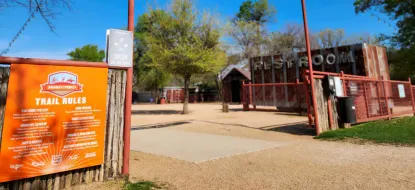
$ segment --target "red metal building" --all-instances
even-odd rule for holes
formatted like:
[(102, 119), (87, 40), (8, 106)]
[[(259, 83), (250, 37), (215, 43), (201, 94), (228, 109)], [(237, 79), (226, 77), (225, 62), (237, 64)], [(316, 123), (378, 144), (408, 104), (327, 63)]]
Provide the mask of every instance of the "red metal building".
[[(389, 80), (390, 79), (388, 63), (385, 48), (371, 45), (363, 43), (354, 45), (342, 46), (335, 48), (319, 49), (311, 51), (314, 71), (338, 73), (343, 72), (346, 74), (371, 77), (373, 78)], [(296, 83), (304, 81), (304, 75), (308, 66), (308, 61), (306, 52), (295, 52), (282, 55), (275, 55), (256, 57), (250, 59), (251, 80), (252, 84), (283, 83)], [(305, 100), (301, 95), (304, 91), (295, 86), (268, 87), (264, 86), (258, 87), (253, 86), (251, 95), (252, 100), (251, 104), (258, 106), (275, 106), (283, 108), (290, 108), (294, 106), (305, 108), (304, 104)]]
[(222, 82), (223, 94), (224, 102), (233, 103), (240, 103), (243, 101), (242, 88), (243, 82), (248, 83), (251, 79), (250, 72), (242, 68), (233, 68), (227, 73), (222, 77)]

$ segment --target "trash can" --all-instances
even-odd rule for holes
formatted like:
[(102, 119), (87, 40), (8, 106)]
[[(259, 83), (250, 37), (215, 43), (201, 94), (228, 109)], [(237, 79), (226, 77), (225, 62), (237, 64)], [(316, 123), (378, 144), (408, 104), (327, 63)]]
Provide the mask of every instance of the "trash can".
[(338, 109), (339, 115), (339, 117), (342, 123), (350, 123), (352, 124), (357, 122), (356, 115), (356, 108), (354, 102), (355, 98), (353, 97), (338, 97), (339, 107), (339, 111)]
[(160, 99), (160, 104), (165, 104), (166, 102), (165, 103), (165, 98), (163, 97), (161, 98)]

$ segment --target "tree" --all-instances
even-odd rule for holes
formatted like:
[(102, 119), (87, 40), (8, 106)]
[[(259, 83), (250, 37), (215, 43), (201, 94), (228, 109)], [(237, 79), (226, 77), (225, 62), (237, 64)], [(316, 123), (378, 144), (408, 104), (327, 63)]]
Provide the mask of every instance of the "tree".
[(317, 36), (320, 44), (322, 48), (326, 48), (337, 47), (343, 44), (345, 36), (345, 34), (344, 29), (337, 29), (333, 30), (328, 28), (319, 32)]
[(80, 48), (77, 48), (74, 50), (66, 54), (70, 57), (70, 60), (79, 61), (101, 62), (104, 60), (105, 56), (105, 51), (101, 49), (100, 51), (98, 48), (98, 46), (94, 45), (86, 45)]
[(380, 46), (384, 44), (382, 44), (382, 40), (379, 36), (368, 34), (370, 33), (362, 33), (358, 35), (349, 36), (346, 38), (344, 43), (347, 44), (364, 43), (370, 44), (372, 45), (376, 45)]
[(413, 65), (415, 58), (413, 55), (415, 51), (415, 30), (415, 3), (411, 0), (385, 0), (381, 1), (377, 0), (355, 0), (354, 4), (356, 13), (360, 13), (376, 9), (388, 15), (392, 20), (396, 20), (398, 31), (393, 36), (389, 36), (382, 34), (378, 40), (390, 42), (391, 47), (388, 47), (388, 59), (390, 64), (391, 78), (401, 80), (409, 76), (413, 77), (415, 74), (415, 68)]
[(183, 114), (188, 114), (188, 102), (190, 79), (194, 76), (212, 71), (224, 64), (226, 57), (224, 57), (219, 48), (220, 31), (215, 25), (215, 20), (210, 16), (206, 14), (201, 17), (190, 0), (172, 0), (172, 9), (167, 16), (163, 16), (155, 26), (156, 30), (149, 33), (144, 38), (148, 47), (148, 56), (153, 60), (153, 64), (160, 66), (170, 72), (171, 74), (178, 75), (183, 78), (184, 82), (185, 99), (183, 107)]
[(276, 14), (276, 10), (273, 6), (269, 5), (268, 0), (259, 0), (254, 2), (254, 3), (250, 0), (246, 0), (248, 1), (243, 2), (241, 6), (240, 7), (240, 11), (237, 13), (236, 18), (239, 21), (251, 22), (255, 22), (260, 25), (262, 25), (268, 22), (273, 20), (274, 15)]
[(415, 31), (415, 5), (414, 1), (410, 0), (355, 0), (354, 4), (356, 13), (361, 13), (369, 10), (373, 8), (376, 8), (382, 12), (390, 16), (390, 18), (397, 21), (397, 26), (399, 29), (395, 36), (391, 37), (392, 42), (396, 43), (402, 47), (409, 47), (415, 44), (415, 33), (412, 31)]
[(57, 7), (64, 7), (70, 9), (71, 9), (72, 0), (0, 0), (0, 12), (2, 9), (9, 8), (19, 6), (27, 9), (29, 13), (39, 13), (42, 18), (47, 24), (48, 25), (50, 30), (54, 32), (54, 26), (51, 21), (52, 18), (53, 20), (58, 13), (55, 11)]
[[(276, 9), (268, 3), (268, 0), (258, 0), (254, 2), (250, 1), (252, 0), (248, 0), (244, 2), (243, 2), (241, 6), (240, 5), (240, 10), (237, 14), (235, 19), (233, 20), (236, 22), (242, 21), (248, 23), (255, 23), (256, 25), (256, 35), (255, 45), (257, 49), (258, 53), (260, 53), (260, 47), (262, 39), (261, 38), (261, 30), (262, 26), (266, 23), (274, 20), (273, 16), (274, 17), (276, 13)], [(250, 25), (245, 25), (248, 26)]]
[(9, 42), (7, 47), (4, 50), (0, 51), (0, 56), (7, 54), (10, 50), (12, 46), (18, 39), (26, 28), (27, 25), (35, 18), (38, 12), (41, 17), (46, 23), (51, 31), (54, 32), (54, 26), (51, 21), (51, 19), (54, 19), (57, 13), (52, 10), (56, 7), (62, 5), (65, 7), (70, 9), (71, 0), (0, 0), (0, 14), (3, 9), (18, 6), (23, 7), (27, 9), (29, 13), (28, 17), (21, 28), (17, 31), (13, 38)]
[(171, 78), (169, 73), (164, 70), (159, 64), (153, 64), (157, 60), (152, 59), (151, 54), (148, 50), (148, 45), (146, 42), (145, 37), (149, 35), (155, 30), (157, 30), (157, 26), (162, 22), (164, 18), (169, 17), (169, 15), (163, 10), (150, 10), (150, 11), (139, 16), (137, 23), (135, 27), (135, 48), (134, 52), (135, 58), (134, 73), (134, 77), (135, 81), (134, 85), (136, 89), (141, 90), (152, 91), (153, 98), (157, 99), (159, 95), (158, 93), (160, 88), (163, 88), (168, 82)]
[(256, 24), (252, 22), (241, 21), (237, 21), (231, 24), (233, 25), (229, 27), (228, 26), (227, 33), (233, 40), (235, 45), (234, 48), (238, 51), (239, 51), (242, 56), (241, 56), (243, 59), (251, 57), (258, 54), (259, 53), (257, 50), (256, 45), (259, 43), (260, 39), (258, 39), (257, 30), (257, 26)]

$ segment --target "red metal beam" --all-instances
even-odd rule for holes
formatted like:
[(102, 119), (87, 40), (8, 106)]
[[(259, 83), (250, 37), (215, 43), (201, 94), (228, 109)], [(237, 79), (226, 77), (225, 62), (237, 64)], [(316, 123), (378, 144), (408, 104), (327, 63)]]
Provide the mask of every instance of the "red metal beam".
[(317, 105), (317, 100), (315, 94), (315, 85), (312, 60), (311, 53), (311, 51), (309, 35), (309, 31), (307, 17), (305, 0), (301, 0), (302, 6), (303, 18), (304, 24), (304, 28), (306, 43), (307, 54), (309, 66), (310, 78), (311, 79), (310, 84), (311, 84), (312, 100), (314, 113), (316, 130), (316, 134), (319, 135), (320, 133), (318, 116)]
[(250, 84), (245, 84), (245, 86), (296, 86), (304, 84), (305, 83), (300, 82), (298, 83), (268, 83), (258, 84), (254, 84), (248, 83)]
[(365, 119), (359, 119), (358, 118), (357, 123), (361, 123), (373, 121), (384, 119), (395, 118), (393, 117), (398, 117), (411, 114), (415, 113), (415, 112), (411, 111), (404, 111), (406, 112), (401, 112), (393, 114), (383, 116), (373, 117)]
[[(129, 172), (130, 149), (130, 143), (131, 121), (131, 115), (132, 93), (132, 82), (133, 68), (131, 67), (127, 69), (126, 94), (125, 102), (124, 131), (124, 136), (123, 165), (122, 174), (128, 178)], [(128, 0), (128, 30), (134, 33), (134, 0)]]
[(126, 67), (118, 67), (108, 66), (108, 64), (104, 62), (95, 62), (81, 61), (61, 60), (44, 59), (26, 58), (8, 57), (4, 57), (0, 56), (0, 63), (9, 64), (23, 64), (42, 65), (46, 65), (65, 66), (86, 67), (102, 68), (123, 69), (129, 69)]

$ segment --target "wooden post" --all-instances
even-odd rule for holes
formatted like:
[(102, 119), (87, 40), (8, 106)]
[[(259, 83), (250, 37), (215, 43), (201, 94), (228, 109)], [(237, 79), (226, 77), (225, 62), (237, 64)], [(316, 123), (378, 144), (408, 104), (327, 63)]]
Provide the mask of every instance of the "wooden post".
[(5, 109), (7, 93), (9, 76), (10, 72), (10, 68), (8, 67), (0, 67), (0, 151), (1, 149), (2, 132), (3, 130)]
[(332, 107), (332, 103), (330, 97), (331, 96), (327, 96), (327, 106), (328, 110), (329, 124), (329, 129), (332, 130), (333, 128), (333, 122)]
[(314, 93), (316, 97), (317, 103), (317, 104), (314, 109), (317, 109), (318, 114), (317, 118), (319, 122), (318, 125), (317, 127), (316, 125), (316, 129), (318, 129), (317, 134), (321, 134), (322, 132), (329, 131), (330, 129), (329, 124), (329, 120), (327, 98), (325, 97), (321, 79), (312, 79), (315, 80), (315, 91)]

